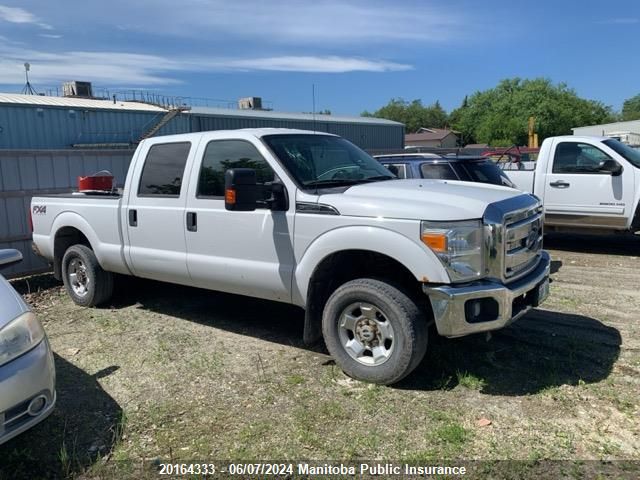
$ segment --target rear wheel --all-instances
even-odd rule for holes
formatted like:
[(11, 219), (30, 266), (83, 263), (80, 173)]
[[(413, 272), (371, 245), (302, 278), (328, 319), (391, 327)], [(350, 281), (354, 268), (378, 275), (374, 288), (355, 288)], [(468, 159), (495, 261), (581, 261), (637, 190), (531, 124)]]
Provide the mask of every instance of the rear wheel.
[(62, 274), (65, 287), (69, 295), (76, 304), (87, 307), (97, 306), (109, 300), (113, 292), (113, 274), (102, 269), (97, 260), (93, 251), (87, 246), (78, 244), (68, 248), (62, 259)]
[(428, 341), (428, 330), (425, 315), (412, 299), (400, 289), (382, 281), (371, 279), (359, 279), (345, 283), (332, 294), (326, 304), (323, 315), (323, 334), (328, 350), (345, 373), (354, 378), (372, 383), (391, 384), (399, 381), (415, 369), (425, 355)]

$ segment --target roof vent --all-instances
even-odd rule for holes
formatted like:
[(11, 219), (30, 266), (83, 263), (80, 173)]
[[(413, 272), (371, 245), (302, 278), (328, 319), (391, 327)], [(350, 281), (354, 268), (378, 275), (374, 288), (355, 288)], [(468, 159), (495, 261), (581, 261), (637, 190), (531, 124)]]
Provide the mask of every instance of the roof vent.
[(93, 98), (92, 90), (92, 86), (91, 82), (76, 81), (63, 82), (63, 97), (70, 97)]
[(262, 110), (262, 97), (246, 97), (238, 100), (238, 108), (242, 110)]

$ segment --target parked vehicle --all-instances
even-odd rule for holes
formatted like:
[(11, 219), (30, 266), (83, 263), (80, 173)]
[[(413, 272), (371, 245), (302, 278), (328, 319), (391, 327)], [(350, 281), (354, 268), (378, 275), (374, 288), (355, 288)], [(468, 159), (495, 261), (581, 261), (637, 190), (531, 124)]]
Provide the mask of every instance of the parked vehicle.
[(513, 184), (506, 174), (492, 161), (482, 156), (470, 156), (444, 155), (432, 153), (415, 153), (409, 154), (376, 155), (374, 157), (399, 178), (403, 179), (410, 178), (417, 178), (451, 180), (486, 183), (513, 187)]
[(308, 344), (323, 337), (329, 351), (346, 373), (361, 380), (386, 384), (397, 382), (418, 366), (427, 349), (428, 327), (434, 321), (439, 334), (453, 337), (502, 328), (542, 302), (548, 294), (549, 255), (542, 250), (542, 207), (537, 198), (507, 187), (428, 180), (399, 180), (369, 155), (342, 138), (333, 135), (283, 129), (250, 129), (206, 132), (151, 138), (141, 142), (132, 160), (122, 193), (50, 195), (32, 198), (34, 249), (52, 263), (56, 277), (62, 279), (72, 300), (83, 307), (106, 303), (113, 292), (114, 272), (289, 303), (305, 308), (304, 339)]
[(549, 137), (543, 142), (537, 162), (527, 163), (512, 163), (505, 166), (506, 172), (519, 189), (532, 193), (543, 200), (547, 230), (603, 233), (640, 231), (640, 152), (614, 139), (605, 137), (573, 136)]
[[(55, 383), (55, 372), (53, 355), (42, 325), (21, 297), (0, 274), (0, 445), (45, 419), (52, 411), (56, 402)], [(0, 268), (22, 261), (22, 255), (18, 250), (0, 250)]]

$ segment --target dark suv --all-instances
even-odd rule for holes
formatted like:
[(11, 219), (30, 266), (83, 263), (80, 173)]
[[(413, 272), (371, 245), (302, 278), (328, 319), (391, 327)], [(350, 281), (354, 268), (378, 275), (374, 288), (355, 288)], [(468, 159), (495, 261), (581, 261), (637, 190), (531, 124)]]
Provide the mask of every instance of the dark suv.
[(400, 179), (418, 178), (452, 180), (487, 183), (515, 188), (515, 186), (507, 176), (496, 164), (486, 157), (478, 156), (457, 156), (453, 154), (444, 155), (432, 153), (409, 153), (405, 154), (379, 155), (373, 156)]

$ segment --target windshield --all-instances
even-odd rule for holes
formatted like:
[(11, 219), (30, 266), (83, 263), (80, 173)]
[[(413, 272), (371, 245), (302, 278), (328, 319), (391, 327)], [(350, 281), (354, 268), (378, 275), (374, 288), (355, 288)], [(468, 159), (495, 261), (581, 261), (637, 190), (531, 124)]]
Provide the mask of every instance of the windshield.
[(640, 168), (640, 151), (628, 146), (619, 141), (614, 139), (604, 140), (603, 143), (626, 159), (628, 161), (637, 168)]
[(514, 188), (514, 185), (505, 173), (495, 164), (489, 161), (474, 161), (457, 164), (466, 171), (471, 180), (482, 183), (486, 183), (511, 187)]
[(282, 164), (300, 185), (304, 187), (333, 186), (351, 185), (373, 181), (388, 180), (396, 178), (393, 174), (370, 156), (348, 141), (339, 137), (311, 134), (292, 134), (288, 135), (270, 135), (262, 138)]

